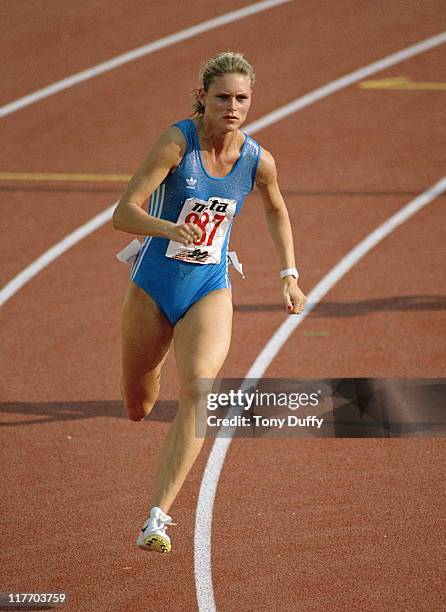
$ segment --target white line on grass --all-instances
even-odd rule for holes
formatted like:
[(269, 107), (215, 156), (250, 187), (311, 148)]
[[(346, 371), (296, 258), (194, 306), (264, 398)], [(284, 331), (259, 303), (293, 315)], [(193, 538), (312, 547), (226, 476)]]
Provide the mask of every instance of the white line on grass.
[(191, 38), (208, 31), (262, 11), (290, 1), (291, 0), (264, 0), (211, 19), (162, 38), (122, 54), (111, 59), (63, 79), (43, 88), (0, 107), (0, 118), (4, 117), (38, 101), (67, 89), (73, 86), (147, 55), (177, 43)]
[[(337, 79), (301, 97), (254, 122), (245, 127), (245, 131), (252, 134), (319, 100), (319, 99), (343, 88), (369, 75), (393, 64), (446, 42), (446, 32), (420, 42), (414, 45)], [(115, 205), (114, 204), (90, 221), (52, 247), (9, 282), (0, 292), (0, 305), (4, 304), (12, 296), (43, 269), (72, 246), (111, 219)]]
[[(289, 315), (266, 344), (245, 376), (252, 387), (253, 381), (261, 378), (281, 348), (314, 307), (330, 290), (362, 257), (400, 225), (446, 190), (446, 176), (433, 186), (401, 209), (379, 226), (357, 245), (330, 270), (308, 295), (308, 303), (302, 315)], [(226, 438), (216, 438), (209, 456), (202, 479), (197, 502), (195, 529), (195, 576), (198, 607), (200, 612), (214, 612), (216, 608), (213, 592), (211, 542), (213, 507), (219, 479), (235, 428), (227, 429)], [(230, 412), (231, 417), (240, 413), (235, 409)]]

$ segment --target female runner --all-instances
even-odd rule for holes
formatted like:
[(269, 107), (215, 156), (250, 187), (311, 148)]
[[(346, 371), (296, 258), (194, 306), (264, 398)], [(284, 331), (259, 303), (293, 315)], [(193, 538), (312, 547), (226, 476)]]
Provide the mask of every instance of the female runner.
[(230, 347), (232, 316), (231, 284), (229, 279), (227, 249), (234, 216), (239, 215), (246, 197), (256, 185), (262, 197), (267, 223), (281, 263), (282, 296), (288, 314), (300, 314), (307, 300), (297, 283), (292, 233), (287, 210), (278, 185), (275, 162), (271, 154), (240, 129), (248, 113), (255, 76), (252, 67), (240, 53), (226, 52), (209, 59), (201, 73), (201, 88), (195, 91), (194, 118), (180, 121), (163, 133), (129, 184), (113, 215), (113, 228), (146, 237), (133, 266), (123, 308), (122, 339), (123, 343), (121, 389), (123, 400), (130, 419), (139, 421), (149, 414), (158, 397), (161, 369), (173, 339), (180, 386), (178, 410), (166, 436), (160, 455), (149, 517), (145, 522), (137, 540), (138, 547), (161, 552), (170, 551), (171, 543), (165, 527), (173, 522), (168, 512), (201, 449), (204, 439), (195, 437), (195, 414), (198, 378), (216, 379)]

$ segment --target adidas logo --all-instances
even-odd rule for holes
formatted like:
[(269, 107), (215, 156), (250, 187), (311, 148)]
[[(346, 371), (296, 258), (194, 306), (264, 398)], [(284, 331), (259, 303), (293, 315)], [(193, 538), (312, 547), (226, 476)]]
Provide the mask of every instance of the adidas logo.
[(187, 188), (191, 189), (195, 189), (196, 184), (198, 180), (192, 177), (191, 177), (187, 179), (186, 178), (186, 182)]

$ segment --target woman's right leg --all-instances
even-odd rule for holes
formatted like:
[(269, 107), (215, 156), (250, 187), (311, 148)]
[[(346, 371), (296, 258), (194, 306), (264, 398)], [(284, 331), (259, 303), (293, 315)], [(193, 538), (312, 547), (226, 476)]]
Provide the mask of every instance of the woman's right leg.
[(174, 346), (180, 384), (180, 392), (177, 413), (168, 431), (161, 450), (151, 505), (161, 508), (164, 512), (168, 512), (204, 443), (203, 434), (197, 437), (196, 430), (197, 419), (202, 419), (206, 417), (205, 407), (200, 401), (206, 391), (206, 387), (197, 386), (197, 381), (205, 379), (209, 382), (215, 379), (223, 364), (230, 347), (233, 310), (230, 289), (222, 288), (208, 293), (192, 306), (174, 328)]
[(122, 326), (122, 373), (120, 384), (122, 396), (129, 418), (135, 421), (139, 421), (149, 414), (158, 397), (161, 368), (167, 356), (171, 344), (173, 333), (173, 328), (171, 324), (161, 312), (152, 298), (131, 280), (124, 299)]

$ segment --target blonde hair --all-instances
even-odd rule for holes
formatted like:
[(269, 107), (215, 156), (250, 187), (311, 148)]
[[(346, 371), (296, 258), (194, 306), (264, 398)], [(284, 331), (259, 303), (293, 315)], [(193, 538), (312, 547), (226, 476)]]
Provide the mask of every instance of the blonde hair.
[[(243, 75), (250, 78), (251, 88), (254, 84), (255, 80), (255, 74), (252, 66), (244, 57), (242, 53), (228, 51), (220, 53), (206, 61), (201, 69), (199, 77), (202, 88), (207, 91), (216, 77), (234, 73)], [(198, 99), (199, 88), (192, 91), (193, 101), (193, 114), (202, 115), (204, 112), (204, 107)]]

